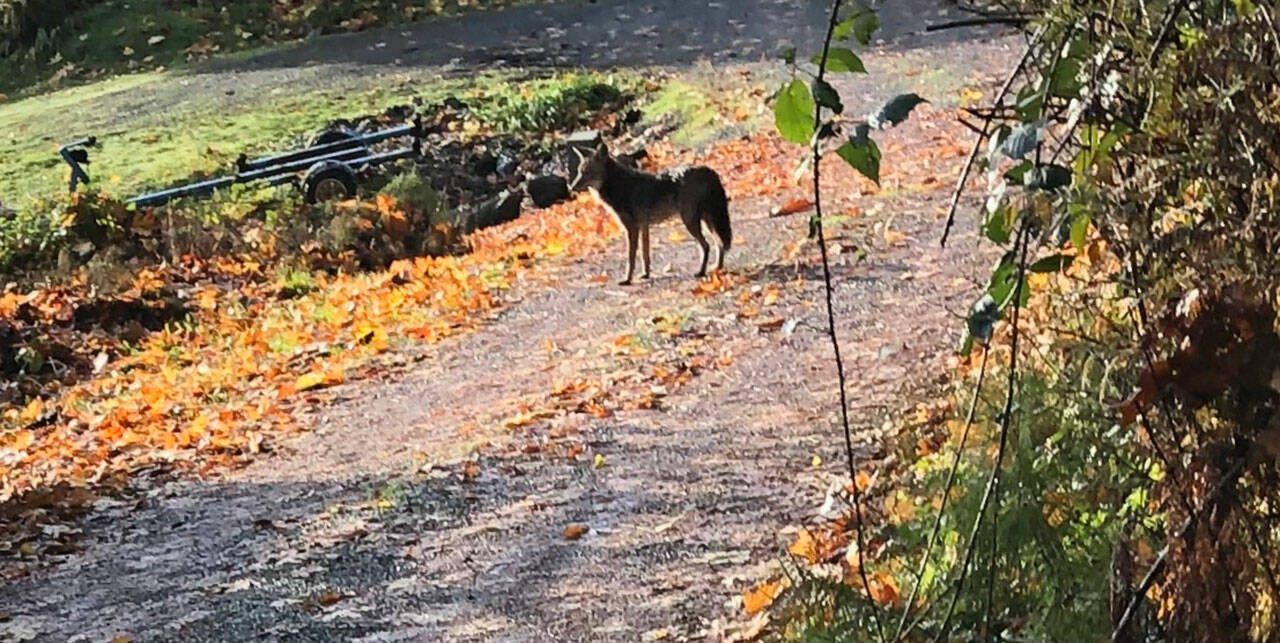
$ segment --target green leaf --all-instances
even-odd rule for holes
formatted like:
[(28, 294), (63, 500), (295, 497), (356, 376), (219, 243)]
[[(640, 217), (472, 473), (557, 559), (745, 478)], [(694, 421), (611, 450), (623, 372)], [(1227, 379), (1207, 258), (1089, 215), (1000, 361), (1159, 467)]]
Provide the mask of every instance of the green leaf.
[(1026, 160), (1009, 170), (1004, 174), (1004, 178), (1011, 184), (1018, 185), (1024, 185), (1027, 173), (1032, 170), (1033, 166), (1032, 161)]
[(861, 136), (857, 135), (853, 136), (836, 150), (837, 154), (856, 170), (874, 182), (879, 186), (879, 174), (881, 154), (875, 142), (862, 131)]
[[(845, 48), (831, 48), (828, 53), (826, 69), (833, 72), (867, 73), (864, 65), (860, 58), (849, 49)], [(816, 65), (821, 65), (821, 54), (816, 54), (811, 61)]]
[(1000, 148), (1001, 153), (1012, 159), (1020, 160), (1033, 151), (1038, 147), (1043, 137), (1043, 126), (1040, 122), (1022, 123), (1012, 130), (1007, 139), (1004, 140)]
[(1088, 229), (1091, 222), (1091, 218), (1088, 213), (1083, 212), (1076, 215), (1071, 224), (1070, 233), (1070, 240), (1073, 247), (1079, 249), (1083, 249), (1086, 242)]
[(1246, 18), (1252, 17), (1257, 9), (1256, 5), (1250, 0), (1231, 0), (1237, 15)]
[(1012, 207), (1007, 206), (999, 208), (990, 214), (983, 224), (982, 231), (985, 237), (994, 242), (1000, 244), (1007, 243), (1010, 239), (1011, 215), (1013, 211)]
[(1012, 296), (1017, 275), (1017, 266), (1014, 260), (1014, 254), (1012, 250), (1005, 253), (991, 275), (986, 292), (997, 304), (1002, 311)]
[(1071, 169), (1055, 164), (1044, 164), (1029, 172), (1024, 178), (1024, 184), (1029, 188), (1050, 191), (1070, 186), (1073, 179)]
[(832, 32), (833, 40), (844, 40), (853, 32), (856, 21), (861, 13), (858, 13), (838, 23)]
[(815, 78), (812, 87), (814, 96), (818, 104), (831, 110), (838, 115), (843, 112), (844, 108), (840, 95), (835, 88), (824, 80)]
[(1082, 85), (1080, 78), (1082, 63), (1080, 59), (1072, 57), (1059, 60), (1052, 77), (1049, 81), (1049, 95), (1056, 97), (1068, 99), (1079, 97)]
[(1015, 107), (1019, 120), (1024, 121), (1030, 121), (1040, 118), (1043, 107), (1043, 93), (1039, 91), (1033, 86), (1027, 85), (1020, 90), (1016, 98)]
[(872, 36), (879, 27), (879, 21), (878, 16), (874, 11), (867, 10), (854, 16), (855, 23), (853, 31), (854, 39), (860, 44), (864, 46), (869, 46)]
[(838, 23), (833, 33), (834, 40), (843, 40), (852, 35), (855, 41), (864, 46), (869, 45), (872, 36), (879, 26), (879, 21), (876, 13), (867, 9), (861, 9), (848, 18)]
[(1051, 273), (1058, 272), (1072, 263), (1075, 257), (1068, 255), (1056, 254), (1051, 256), (1043, 258), (1035, 262), (1028, 267), (1029, 271), (1035, 273)]
[(777, 129), (784, 139), (796, 143), (807, 144), (813, 135), (816, 127), (815, 116), (815, 105), (808, 86), (801, 80), (795, 79), (780, 91), (775, 102), (774, 110)]
[(923, 103), (927, 103), (927, 100), (914, 93), (899, 94), (890, 100), (874, 115), (867, 119), (875, 129), (882, 129), (888, 126), (895, 126), (906, 120), (914, 108)]

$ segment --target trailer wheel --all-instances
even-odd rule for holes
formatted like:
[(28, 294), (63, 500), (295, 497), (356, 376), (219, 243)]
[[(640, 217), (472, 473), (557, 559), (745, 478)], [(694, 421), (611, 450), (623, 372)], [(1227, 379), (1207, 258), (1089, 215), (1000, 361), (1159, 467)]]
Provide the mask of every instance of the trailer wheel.
[(310, 204), (321, 202), (335, 201), (353, 198), (357, 191), (357, 180), (354, 171), (346, 164), (336, 161), (323, 161), (312, 166), (305, 175), (303, 185), (306, 202)]

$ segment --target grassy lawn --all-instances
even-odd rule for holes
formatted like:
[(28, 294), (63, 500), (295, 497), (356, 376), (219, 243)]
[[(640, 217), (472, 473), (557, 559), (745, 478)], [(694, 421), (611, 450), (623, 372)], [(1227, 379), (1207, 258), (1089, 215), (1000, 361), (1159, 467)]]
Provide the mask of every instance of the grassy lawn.
[(97, 185), (117, 196), (127, 196), (198, 175), (225, 172), (240, 153), (257, 154), (288, 149), (330, 121), (373, 113), (420, 98), (429, 103), (454, 94), (470, 104), (498, 130), (518, 126), (535, 132), (541, 118), (555, 117), (559, 103), (581, 95), (599, 82), (626, 87), (635, 84), (626, 78), (584, 74), (563, 74), (541, 80), (516, 82), (508, 72), (463, 79), (446, 79), (404, 74), (391, 77), (347, 78), (339, 85), (299, 92), (286, 87), (253, 97), (191, 92), (167, 105), (162, 94), (152, 92), (158, 85), (189, 82), (184, 75), (149, 73), (121, 77), (90, 85), (34, 97), (0, 107), (0, 142), (6, 150), (4, 165), (0, 165), (0, 200), (15, 208), (31, 199), (64, 191), (68, 171), (57, 155), (59, 145), (80, 136), (96, 135), (101, 146), (91, 152), (93, 163), (89, 169)]

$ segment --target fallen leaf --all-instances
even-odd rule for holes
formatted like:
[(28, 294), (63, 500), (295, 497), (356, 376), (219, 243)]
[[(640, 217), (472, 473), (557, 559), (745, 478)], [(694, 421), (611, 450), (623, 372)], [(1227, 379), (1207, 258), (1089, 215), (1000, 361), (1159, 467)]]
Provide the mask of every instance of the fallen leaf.
[(154, 46), (164, 42), (166, 39), (166, 37), (162, 35), (158, 35), (148, 38), (148, 45)]
[(856, 476), (855, 480), (859, 491), (866, 491), (870, 486), (872, 482), (871, 476), (864, 471), (859, 471)]
[(791, 215), (806, 211), (814, 207), (814, 201), (807, 198), (802, 198), (789, 201), (782, 205), (771, 210), (770, 217), (778, 217)]
[(587, 533), (588, 529), (587, 525), (577, 524), (572, 524), (565, 527), (563, 531), (563, 536), (565, 540), (574, 541), (580, 539), (583, 535)]
[(598, 469), (603, 468), (606, 464), (606, 460), (604, 454), (597, 453), (593, 461), (593, 468)]
[(774, 319), (757, 323), (757, 327), (760, 332), (774, 332), (780, 330), (786, 321), (782, 318), (776, 318)]
[(872, 598), (876, 603), (887, 606), (898, 606), (902, 599), (896, 579), (886, 571), (878, 571), (869, 576), (868, 583)]
[(893, 230), (886, 225), (883, 236), (886, 242), (890, 244), (895, 245), (904, 241), (907, 239), (907, 235), (903, 233)]
[(794, 556), (805, 559), (810, 564), (817, 564), (818, 560), (816, 543), (812, 535), (808, 529), (801, 529), (797, 536), (797, 538), (787, 550)]
[(748, 616), (754, 615), (767, 607), (780, 595), (784, 588), (782, 581), (773, 581), (760, 584), (744, 593), (742, 598), (744, 611)]

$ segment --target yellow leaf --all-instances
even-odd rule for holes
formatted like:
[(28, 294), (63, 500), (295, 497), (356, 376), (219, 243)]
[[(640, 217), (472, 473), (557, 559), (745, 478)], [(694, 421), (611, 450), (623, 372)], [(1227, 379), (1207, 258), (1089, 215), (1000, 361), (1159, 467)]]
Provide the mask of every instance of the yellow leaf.
[(742, 598), (744, 611), (748, 616), (753, 615), (768, 607), (781, 593), (784, 589), (782, 581), (773, 581), (759, 584), (754, 588), (745, 592)]
[(882, 605), (893, 606), (900, 604), (902, 599), (898, 585), (894, 576), (884, 571), (878, 571), (869, 576), (868, 583), (873, 601)]
[(36, 421), (44, 413), (45, 407), (43, 400), (40, 398), (33, 398), (24, 408), (20, 415), (20, 420), (25, 424), (30, 424)]
[(11, 447), (17, 451), (24, 451), (32, 444), (34, 437), (32, 430), (23, 430), (15, 433), (12, 439)]
[(788, 551), (794, 556), (805, 559), (811, 564), (818, 563), (816, 542), (808, 529), (802, 529), (799, 533), (795, 542), (789, 547)]
[(982, 99), (983, 95), (983, 92), (975, 88), (967, 87), (961, 90), (959, 100), (960, 105), (963, 106), (970, 105)]
[(295, 389), (300, 392), (337, 384), (345, 381), (345, 376), (342, 371), (334, 370), (326, 372), (311, 372), (303, 375), (298, 378), (295, 384)]
[(566, 241), (558, 237), (550, 239), (548, 239), (545, 244), (544, 249), (545, 254), (552, 256), (562, 254), (567, 249), (568, 245)]
[(593, 468), (598, 469), (605, 467), (606, 461), (605, 457), (601, 454), (597, 453), (595, 456), (593, 463)]
[(864, 471), (859, 471), (856, 476), (856, 483), (859, 491), (866, 491), (870, 486), (872, 481), (870, 476)]

